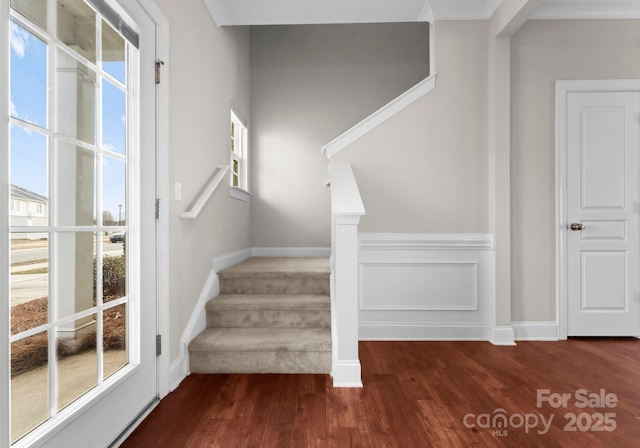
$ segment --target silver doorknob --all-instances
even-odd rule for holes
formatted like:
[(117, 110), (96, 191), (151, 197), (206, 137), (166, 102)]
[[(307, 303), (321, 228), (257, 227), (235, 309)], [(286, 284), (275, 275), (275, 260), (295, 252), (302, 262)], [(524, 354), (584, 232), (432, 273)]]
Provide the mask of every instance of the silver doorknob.
[(585, 227), (585, 225), (581, 223), (571, 223), (570, 226), (571, 230), (576, 231), (580, 231), (584, 229)]

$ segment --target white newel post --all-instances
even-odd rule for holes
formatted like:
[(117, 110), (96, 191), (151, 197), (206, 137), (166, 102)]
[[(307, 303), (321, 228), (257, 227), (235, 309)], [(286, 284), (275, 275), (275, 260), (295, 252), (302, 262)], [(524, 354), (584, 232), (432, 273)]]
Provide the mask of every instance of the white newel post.
[(351, 167), (347, 164), (333, 164), (329, 166), (332, 195), (332, 291), (333, 361), (333, 368), (332, 372), (334, 387), (362, 387), (361, 368), (358, 353), (359, 271), (358, 254), (358, 225), (361, 217), (365, 212)]

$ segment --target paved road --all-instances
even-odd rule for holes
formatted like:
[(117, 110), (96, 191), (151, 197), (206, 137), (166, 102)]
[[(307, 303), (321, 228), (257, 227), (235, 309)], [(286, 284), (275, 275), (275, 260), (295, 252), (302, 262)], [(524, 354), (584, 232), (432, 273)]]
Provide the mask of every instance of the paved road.
[[(11, 250), (11, 263), (18, 263), (41, 260), (44, 260), (48, 258), (48, 248), (38, 248), (36, 249), (31, 249)], [(104, 252), (109, 255), (113, 256), (122, 254), (123, 244), (121, 243), (104, 242)]]
[[(17, 272), (47, 267), (48, 262), (20, 266), (12, 268), (11, 283), (11, 305), (14, 306), (18, 304), (27, 302), (34, 299), (48, 296), (48, 274), (20, 274)], [(12, 251), (12, 263), (33, 261), (46, 259), (48, 251), (45, 247), (38, 249), (28, 249)], [(122, 255), (122, 243), (113, 243), (107, 242), (104, 247), (105, 254), (111, 256)]]

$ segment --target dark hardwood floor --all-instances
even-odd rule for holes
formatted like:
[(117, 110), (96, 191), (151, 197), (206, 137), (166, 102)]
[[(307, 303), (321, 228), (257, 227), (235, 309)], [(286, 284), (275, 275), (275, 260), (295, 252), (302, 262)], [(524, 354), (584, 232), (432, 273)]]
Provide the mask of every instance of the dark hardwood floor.
[[(515, 347), (497, 347), (485, 342), (360, 342), (364, 389), (333, 389), (328, 375), (191, 375), (163, 401), (123, 444), (122, 448), (145, 447), (402, 447), (640, 447), (640, 339), (572, 339), (558, 342), (521, 342)], [(548, 389), (556, 408), (544, 401), (538, 407), (537, 390)], [(498, 415), (506, 415), (507, 426), (498, 427)], [(609, 397), (604, 400), (582, 393), (586, 392)], [(561, 394), (570, 394), (563, 408)], [(546, 433), (540, 415), (550, 424)], [(618, 398), (614, 408), (612, 393)]]

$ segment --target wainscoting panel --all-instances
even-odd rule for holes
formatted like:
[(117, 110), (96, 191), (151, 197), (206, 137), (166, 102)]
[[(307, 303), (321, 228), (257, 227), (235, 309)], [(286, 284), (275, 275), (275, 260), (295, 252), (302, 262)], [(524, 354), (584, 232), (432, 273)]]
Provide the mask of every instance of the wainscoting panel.
[(360, 245), (360, 289), (359, 338), (365, 340), (492, 340), (495, 329), (493, 324), (495, 313), (495, 256), (492, 235), (482, 234), (374, 234), (364, 233), (359, 235)]
[(416, 311), (443, 310), (478, 310), (478, 264), (474, 261), (464, 262), (401, 263), (361, 263), (360, 268), (361, 285), (362, 285), (360, 310), (385, 310), (389, 311), (406, 310)]

